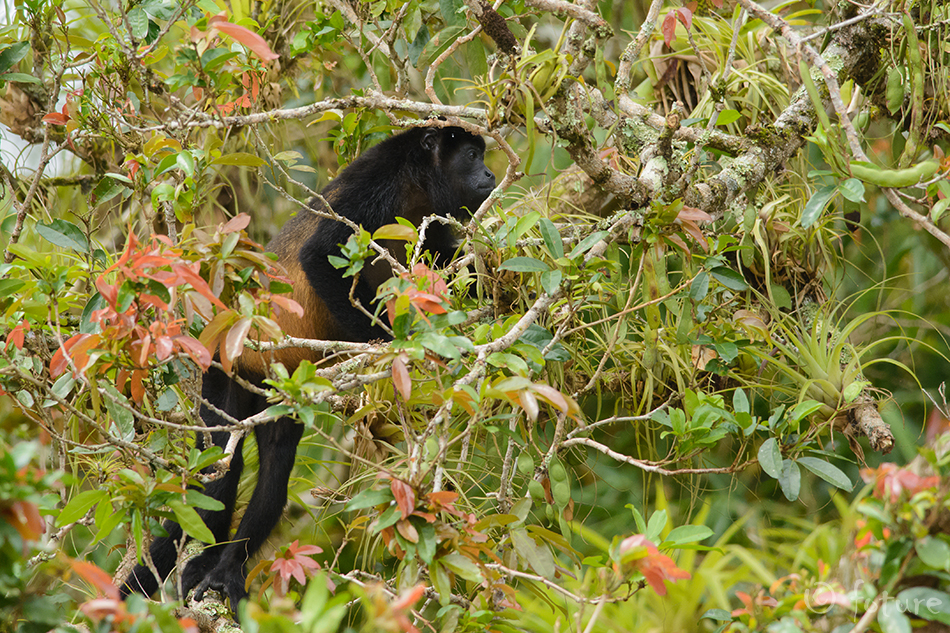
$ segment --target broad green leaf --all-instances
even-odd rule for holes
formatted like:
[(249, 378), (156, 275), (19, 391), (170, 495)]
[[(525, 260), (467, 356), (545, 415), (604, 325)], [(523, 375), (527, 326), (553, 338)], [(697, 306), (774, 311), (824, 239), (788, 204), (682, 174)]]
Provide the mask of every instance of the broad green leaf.
[(346, 505), (346, 510), (353, 511), (372, 507), (393, 501), (393, 497), (392, 492), (388, 489), (368, 489), (361, 492), (351, 499)]
[(84, 517), (90, 508), (94, 506), (102, 500), (108, 497), (108, 491), (101, 489), (82, 491), (72, 498), (66, 505), (60, 513), (55, 524), (60, 527), (74, 522)]
[(671, 531), (664, 541), (665, 544), (682, 545), (680, 544), (692, 543), (704, 540), (714, 534), (713, 530), (703, 525), (683, 525), (675, 528)]
[(917, 553), (922, 562), (933, 568), (946, 571), (950, 571), (950, 544), (940, 538), (933, 536), (926, 536), (917, 540), (915, 545)]
[(716, 126), (723, 126), (733, 123), (741, 117), (741, 113), (739, 111), (732, 109), (727, 109), (720, 112), (716, 120)]
[(544, 545), (538, 545), (524, 529), (515, 529), (510, 532), (511, 539), (515, 550), (537, 574), (549, 579), (553, 579), (555, 570), (554, 560), (549, 549)]
[(88, 251), (88, 240), (79, 227), (72, 223), (61, 219), (55, 219), (48, 224), (40, 223), (36, 225), (37, 232), (45, 239), (55, 245), (81, 253)]
[(564, 253), (561, 237), (553, 223), (549, 218), (542, 218), (539, 222), (539, 228), (545, 243), (548, 252), (556, 259), (563, 257)]
[[(477, 583), (483, 582), (484, 578), (479, 567), (470, 559), (457, 552), (452, 552), (438, 559), (443, 565), (458, 575), (467, 580)], [(553, 561), (552, 563), (552, 576), (553, 574)]]
[(881, 627), (882, 633), (912, 633), (912, 627), (909, 619), (902, 610), (902, 605), (895, 600), (887, 600), (878, 613), (878, 622)]
[(212, 164), (217, 165), (240, 166), (255, 168), (267, 164), (265, 160), (253, 154), (241, 152), (230, 153), (225, 154), (213, 160)]
[(939, 622), (945, 625), (950, 625), (950, 596), (946, 592), (931, 588), (918, 586), (900, 592), (897, 596), (897, 602), (905, 611), (925, 620)]
[(854, 486), (847, 476), (839, 469), (833, 465), (823, 460), (817, 458), (807, 457), (800, 457), (797, 462), (825, 481), (843, 490), (851, 490)]
[(551, 269), (548, 265), (541, 261), (531, 257), (514, 257), (503, 262), (499, 268), (501, 270), (510, 270), (516, 272), (546, 272)]
[(860, 202), (864, 202), (865, 187), (863, 182), (856, 178), (849, 178), (838, 185), (838, 189), (847, 200), (857, 203)]
[(803, 210), (799, 223), (804, 228), (808, 228), (813, 225), (821, 215), (828, 203), (834, 196), (838, 190), (837, 185), (828, 185), (816, 191), (807, 202)]
[[(0, 51), (0, 73), (4, 73), (24, 58), (26, 54), (30, 50), (31, 46), (29, 41), (23, 41), (12, 44)], [(0, 79), (9, 80), (10, 75), (0, 78)]]
[(186, 534), (205, 543), (213, 544), (215, 540), (214, 536), (195, 510), (177, 499), (168, 500), (168, 506), (172, 509), (177, 521)]
[(783, 469), (783, 462), (780, 448), (777, 439), (773, 437), (764, 441), (758, 452), (758, 460), (764, 471), (770, 476), (778, 480), (781, 477)]
[(789, 501), (796, 501), (800, 495), (801, 473), (797, 464), (789, 459), (785, 459), (783, 463), (782, 471), (779, 478), (779, 483), (783, 493)]
[(741, 274), (727, 267), (716, 267), (710, 271), (710, 274), (723, 285), (732, 290), (740, 292), (747, 290), (749, 286)]

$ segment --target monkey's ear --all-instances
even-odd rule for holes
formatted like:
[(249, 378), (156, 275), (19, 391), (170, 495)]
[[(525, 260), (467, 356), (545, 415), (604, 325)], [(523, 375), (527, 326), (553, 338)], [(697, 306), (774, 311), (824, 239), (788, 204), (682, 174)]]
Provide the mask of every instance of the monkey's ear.
[(424, 149), (433, 153), (437, 150), (439, 143), (440, 130), (437, 128), (426, 128), (424, 131), (421, 142)]

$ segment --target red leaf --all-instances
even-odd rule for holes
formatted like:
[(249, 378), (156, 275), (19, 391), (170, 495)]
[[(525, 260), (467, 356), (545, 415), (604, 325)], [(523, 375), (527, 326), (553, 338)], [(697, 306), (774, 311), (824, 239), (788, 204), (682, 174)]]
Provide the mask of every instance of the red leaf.
[(147, 374), (147, 370), (136, 370), (132, 372), (131, 379), (131, 385), (130, 389), (133, 400), (137, 403), (141, 403), (144, 397), (145, 390), (143, 383), (143, 379)]
[(661, 26), (661, 30), (664, 37), (664, 41), (668, 47), (672, 47), (672, 44), (675, 40), (676, 18), (675, 12), (670, 11), (664, 18)]
[(221, 308), (226, 309), (226, 307), (212, 292), (207, 282), (188, 266), (181, 264), (173, 264), (172, 268), (178, 274), (196, 291), (216, 305)]
[(416, 497), (413, 488), (404, 482), (394, 478), (391, 482), (391, 489), (395, 500), (400, 510), (402, 519), (406, 519), (411, 514), (415, 508)]
[(272, 51), (266, 41), (259, 35), (251, 31), (244, 27), (222, 20), (215, 20), (212, 18), (209, 22), (209, 26), (231, 37), (255, 53), (265, 62), (274, 60), (280, 57)]
[(24, 344), (25, 333), (30, 331), (30, 325), (28, 321), (23, 320), (11, 330), (7, 337), (7, 343), (5, 349), (9, 350), (10, 346), (13, 345), (18, 349), (22, 349)]
[(65, 126), (69, 120), (69, 116), (59, 112), (52, 112), (45, 115), (42, 119), (42, 121), (50, 124), (57, 125)]
[(392, 366), (392, 379), (395, 387), (406, 402), (411, 398), (412, 384), (410, 375), (404, 360), (401, 356), (397, 356), (393, 361)]

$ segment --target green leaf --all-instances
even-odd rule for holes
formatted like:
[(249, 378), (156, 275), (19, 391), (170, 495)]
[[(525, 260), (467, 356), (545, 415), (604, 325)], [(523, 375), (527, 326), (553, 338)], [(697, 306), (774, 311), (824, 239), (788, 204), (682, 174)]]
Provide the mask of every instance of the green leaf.
[(741, 117), (741, 113), (734, 109), (727, 109), (720, 112), (716, 120), (716, 125), (719, 126), (727, 125), (733, 123)]
[(931, 210), (931, 217), (934, 222), (938, 222), (950, 206), (950, 197), (941, 199), (936, 202)]
[(588, 236), (572, 249), (569, 258), (573, 259), (587, 252), (592, 246), (606, 237), (609, 233), (606, 231), (597, 231)]
[(783, 461), (780, 448), (776, 438), (772, 437), (764, 441), (758, 452), (758, 460), (764, 471), (773, 478), (778, 479), (783, 475)]
[(849, 478), (839, 469), (833, 465), (823, 460), (817, 458), (807, 457), (800, 457), (797, 462), (822, 479), (838, 488), (849, 491), (854, 487)]
[(212, 161), (212, 165), (218, 165), (239, 166), (256, 168), (266, 164), (266, 161), (258, 156), (249, 153), (239, 152), (235, 152), (222, 155)]
[(709, 281), (709, 276), (707, 272), (702, 271), (695, 277), (690, 286), (689, 298), (693, 301), (700, 301), (705, 298), (708, 293)]
[(42, 81), (34, 76), (23, 73), (3, 73), (0, 77), (0, 81), (5, 81), (23, 83), (42, 84)]
[(809, 228), (821, 215), (828, 203), (834, 196), (838, 190), (837, 185), (828, 185), (816, 191), (811, 197), (804, 207), (799, 223), (802, 228)]
[(713, 530), (703, 525), (684, 525), (675, 528), (671, 531), (664, 541), (665, 544), (679, 545), (689, 543), (699, 542), (708, 538), (714, 534)]
[(48, 224), (38, 223), (36, 227), (37, 232), (45, 239), (55, 245), (82, 253), (88, 251), (88, 240), (79, 227), (72, 223), (61, 219), (55, 219)]
[(549, 549), (544, 545), (538, 545), (524, 529), (515, 529), (510, 532), (512, 543), (517, 554), (538, 574), (549, 579), (553, 579), (555, 571), (554, 559)]
[(188, 489), (185, 495), (187, 503), (191, 506), (207, 510), (216, 511), (223, 510), (225, 506), (222, 502), (198, 491), (194, 489)]
[(25, 282), (19, 279), (11, 279), (0, 279), (0, 297), (7, 297), (18, 291), (25, 286)]
[(361, 492), (351, 499), (346, 505), (346, 510), (351, 511), (369, 508), (393, 501), (393, 497), (392, 492), (388, 489), (368, 489)]
[(720, 622), (727, 622), (732, 620), (732, 616), (728, 611), (721, 609), (708, 609), (699, 619), (709, 619)]
[(727, 267), (715, 267), (709, 273), (724, 286), (732, 290), (739, 292), (747, 290), (749, 286), (741, 274)]
[(849, 178), (838, 185), (838, 189), (844, 197), (848, 200), (856, 203), (860, 202), (864, 202), (865, 187), (863, 182), (856, 178)]
[(895, 600), (888, 600), (881, 608), (878, 614), (878, 622), (881, 627), (882, 633), (912, 633), (912, 628), (909, 618), (903, 613), (901, 604)]
[(545, 243), (546, 248), (553, 258), (557, 259), (563, 257), (564, 253), (561, 237), (553, 223), (549, 218), (542, 218), (539, 222), (539, 228)]
[(668, 515), (666, 510), (657, 510), (650, 517), (645, 535), (649, 540), (655, 543), (661, 541), (661, 534), (668, 521)]
[(549, 295), (553, 295), (557, 290), (561, 283), (563, 276), (560, 270), (551, 270), (542, 273), (540, 278), (542, 289)]
[(103, 203), (128, 189), (123, 184), (111, 177), (107, 176), (100, 180), (93, 192), (93, 204), (99, 204)]
[[(30, 41), (23, 41), (12, 44), (0, 51), (0, 73), (4, 73), (24, 58), (26, 54), (30, 49)], [(8, 79), (8, 77), (3, 77), (3, 79)]]
[(205, 543), (211, 544), (215, 543), (215, 537), (194, 509), (186, 505), (178, 499), (172, 499), (167, 502), (168, 506), (172, 509), (177, 521), (186, 534)]
[(946, 571), (950, 571), (950, 544), (939, 538), (931, 536), (926, 536), (917, 540), (915, 545), (917, 553), (922, 562), (933, 568)]
[(897, 602), (907, 613), (911, 613), (921, 619), (939, 622), (950, 626), (950, 595), (945, 592), (926, 587), (914, 587), (900, 592), (897, 596)]
[(783, 493), (789, 501), (796, 501), (800, 493), (801, 475), (798, 465), (790, 459), (786, 459), (783, 463), (782, 471), (779, 478), (779, 483)]
[[(479, 584), (485, 580), (478, 566), (470, 559), (457, 552), (452, 552), (438, 559), (440, 563), (453, 572), (465, 579)], [(553, 574), (553, 560), (552, 562), (552, 576)]]
[(84, 517), (89, 510), (103, 499), (108, 497), (108, 491), (103, 489), (96, 489), (81, 492), (72, 498), (63, 509), (57, 518), (56, 525), (60, 527), (74, 522)]
[(546, 272), (550, 270), (549, 266), (540, 260), (530, 257), (514, 257), (505, 261), (499, 266), (499, 270), (508, 270), (525, 273), (530, 272)]
[(126, 15), (130, 28), (132, 36), (137, 39), (143, 39), (148, 33), (148, 15), (139, 7), (133, 7)]

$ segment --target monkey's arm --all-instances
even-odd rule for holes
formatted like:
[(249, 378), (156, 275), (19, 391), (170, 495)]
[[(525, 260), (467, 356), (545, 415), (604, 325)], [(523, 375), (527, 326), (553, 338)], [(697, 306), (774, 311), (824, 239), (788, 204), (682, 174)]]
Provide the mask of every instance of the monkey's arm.
[[(373, 323), (370, 318), (356, 307), (350, 299), (350, 295), (353, 284), (352, 278), (343, 278), (343, 271), (334, 267), (329, 261), (328, 255), (340, 256), (339, 247), (328, 248), (318, 233), (306, 243), (300, 254), (300, 263), (313, 290), (325, 305), (343, 339), (352, 341), (363, 342), (376, 339), (391, 340), (391, 336), (377, 323)], [(375, 290), (365, 280), (360, 279), (353, 290), (353, 297), (366, 311), (374, 312)], [(306, 315), (306, 318), (317, 318), (323, 315)]]

